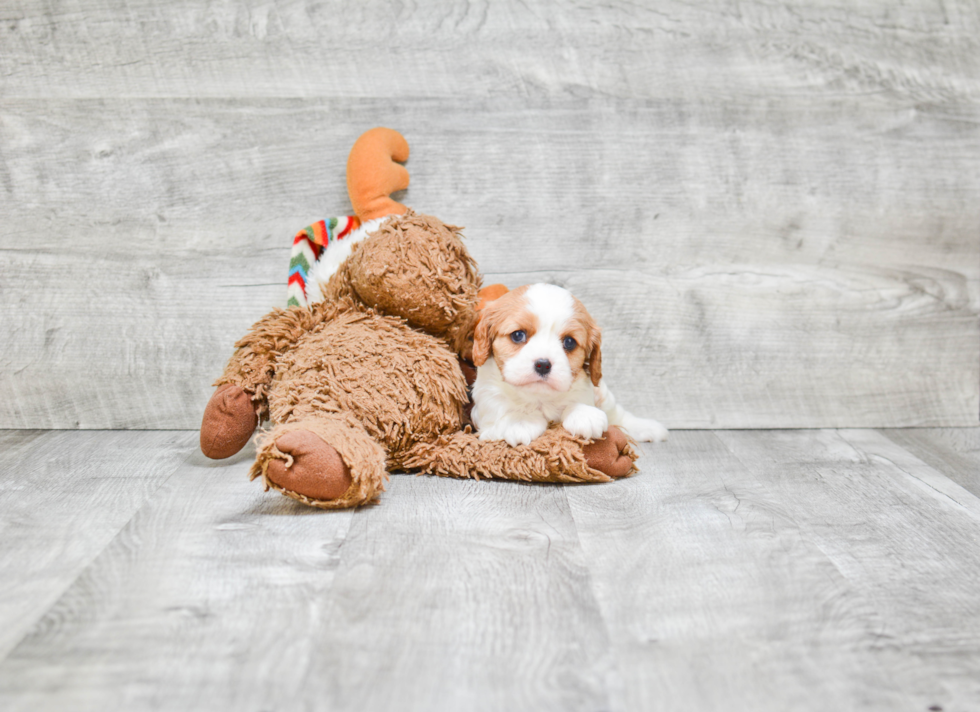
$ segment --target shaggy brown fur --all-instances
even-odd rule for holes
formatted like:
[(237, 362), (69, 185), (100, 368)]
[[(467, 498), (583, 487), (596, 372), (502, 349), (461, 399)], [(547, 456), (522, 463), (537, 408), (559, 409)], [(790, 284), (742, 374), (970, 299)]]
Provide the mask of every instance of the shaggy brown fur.
[[(354, 247), (351, 255), (323, 288), (324, 301), (307, 308), (275, 310), (257, 323), (236, 345), (236, 351), (216, 385), (230, 384), (247, 394), (259, 419), (271, 419), (275, 426), (258, 438), (258, 454), (250, 475), (290, 497), (324, 509), (350, 507), (372, 502), (383, 489), (390, 469), (455, 477), (496, 478), (553, 482), (600, 482), (632, 472), (636, 454), (626, 441), (615, 441), (598, 457), (589, 454), (587, 442), (555, 427), (531, 445), (514, 448), (500, 442), (483, 442), (463, 426), (468, 390), (457, 356), (470, 350), (481, 279), (455, 228), (412, 212), (388, 219), (379, 230)], [(309, 471), (312, 462), (337, 462), (349, 472), (350, 485), (340, 498), (325, 500), (310, 496), (316, 478), (342, 475)], [(325, 444), (320, 459), (282, 451), (283, 434), (300, 430), (314, 434)], [(220, 440), (220, 432), (238, 433), (243, 425), (219, 420), (202, 424), (202, 445)], [(278, 460), (291, 470), (290, 487), (276, 482), (269, 465)], [(226, 453), (231, 447), (218, 441), (213, 452)]]

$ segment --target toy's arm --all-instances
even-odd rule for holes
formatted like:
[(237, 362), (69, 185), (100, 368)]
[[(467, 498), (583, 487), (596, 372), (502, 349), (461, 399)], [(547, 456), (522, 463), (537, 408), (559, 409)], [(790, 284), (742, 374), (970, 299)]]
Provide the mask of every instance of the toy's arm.
[(268, 419), (267, 390), (274, 376), (278, 359), (296, 344), (301, 337), (328, 315), (303, 308), (275, 309), (252, 326), (247, 334), (235, 344), (236, 349), (220, 377), (214, 384), (218, 388), (212, 395), (204, 411), (200, 433), (200, 446), (203, 453), (212, 459), (222, 459), (235, 455), (247, 443), (259, 421)]
[(458, 432), (439, 438), (435, 443), (417, 443), (396, 465), (414, 472), (461, 478), (491, 478), (543, 482), (602, 482), (631, 474), (636, 471), (634, 463), (638, 455), (625, 436), (616, 428), (611, 428), (605, 437), (592, 443), (570, 435), (560, 427), (553, 427), (528, 445), (512, 447), (503, 441), (482, 441), (474, 433)]
[(222, 375), (213, 385), (231, 384), (242, 388), (252, 399), (258, 416), (263, 420), (268, 418), (268, 406), (266, 400), (266, 391), (274, 376), (277, 364), (282, 355), (294, 348), (301, 338), (319, 325), (330, 321), (338, 315), (357, 307), (343, 281), (335, 276), (322, 288), (327, 296), (324, 301), (313, 304), (309, 308), (293, 307), (286, 309), (274, 309), (255, 323), (235, 345), (236, 350), (226, 366)]
[(310, 310), (302, 308), (275, 309), (252, 326), (246, 335), (235, 344), (236, 350), (226, 366), (222, 375), (213, 385), (218, 386), (229, 384), (239, 387), (249, 395), (259, 419), (268, 418), (268, 405), (266, 401), (266, 391), (274, 375), (278, 359), (296, 344), (301, 337), (312, 329), (318, 321)]

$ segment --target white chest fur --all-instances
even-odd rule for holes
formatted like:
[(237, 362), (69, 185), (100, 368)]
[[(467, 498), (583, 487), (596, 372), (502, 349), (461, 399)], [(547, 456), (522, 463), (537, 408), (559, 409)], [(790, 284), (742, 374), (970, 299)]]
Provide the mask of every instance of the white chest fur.
[(545, 387), (516, 387), (504, 381), (495, 360), (491, 357), (477, 371), (477, 378), (473, 387), (474, 406), (471, 415), (481, 439), (503, 439), (514, 445), (528, 443), (542, 433), (550, 424), (563, 422), (571, 410), (579, 405), (591, 407), (595, 405), (595, 390), (589, 379), (584, 374), (575, 380), (568, 391), (558, 392)]
[(481, 439), (488, 440), (504, 440), (512, 445), (527, 444), (543, 433), (549, 424), (560, 422), (573, 433), (587, 437), (597, 438), (610, 425), (619, 425), (638, 441), (662, 441), (667, 439), (667, 429), (657, 421), (637, 417), (621, 408), (603, 381), (595, 388), (587, 377), (577, 379), (568, 392), (550, 392), (543, 390), (514, 387), (503, 380), (499, 369), (492, 357), (480, 367), (473, 388), (473, 407), (471, 417)]

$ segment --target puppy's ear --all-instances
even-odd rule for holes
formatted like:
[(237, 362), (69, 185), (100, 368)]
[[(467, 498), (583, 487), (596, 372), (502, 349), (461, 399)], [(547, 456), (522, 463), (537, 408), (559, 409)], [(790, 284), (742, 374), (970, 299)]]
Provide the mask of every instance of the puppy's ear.
[(495, 320), (491, 309), (484, 308), (481, 312), (474, 330), (474, 339), (472, 357), (473, 365), (480, 366), (485, 364), (492, 352), (492, 345), (493, 341), (496, 336)]
[(514, 308), (515, 299), (519, 299), (527, 287), (521, 287), (509, 292), (501, 285), (492, 285), (489, 289), (499, 291), (498, 295), (483, 305), (479, 312), (479, 318), (474, 328), (473, 363), (477, 366), (482, 366), (493, 353), (493, 342), (497, 338), (500, 326), (505, 321), (507, 313)]
[(601, 366), (601, 331), (598, 326), (593, 325), (590, 330), (589, 339), (589, 350), (587, 356), (587, 369), (591, 380), (594, 386), (598, 386), (602, 377)]

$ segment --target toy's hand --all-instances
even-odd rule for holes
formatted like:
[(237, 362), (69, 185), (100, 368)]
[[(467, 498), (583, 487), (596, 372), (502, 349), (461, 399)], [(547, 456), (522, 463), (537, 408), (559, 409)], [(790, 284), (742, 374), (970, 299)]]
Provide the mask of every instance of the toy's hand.
[(583, 450), (588, 466), (609, 476), (616, 478), (628, 475), (633, 470), (633, 459), (628, 455), (629, 449), (629, 443), (625, 435), (615, 426), (611, 426), (604, 437), (584, 446)]
[(460, 355), (458, 358), (461, 369), (467, 384), (467, 386), (471, 386), (475, 383), (477, 375), (477, 370), (471, 360)]
[(256, 427), (258, 419), (250, 397), (241, 387), (231, 384), (224, 384), (218, 388), (212, 396), (204, 412), (200, 434), (200, 446), (203, 454), (212, 459), (222, 459), (230, 457), (240, 451), (248, 441)]

